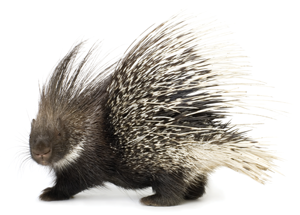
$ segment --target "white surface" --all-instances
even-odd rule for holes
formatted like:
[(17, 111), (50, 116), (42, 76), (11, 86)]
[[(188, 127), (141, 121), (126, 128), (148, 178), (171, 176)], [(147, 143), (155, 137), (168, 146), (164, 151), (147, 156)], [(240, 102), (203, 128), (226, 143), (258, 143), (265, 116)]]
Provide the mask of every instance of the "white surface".
[[(297, 1), (230, 1), (109, 1), (51, 1), (45, 3), (41, 1), (10, 1), (0, 2), (0, 25), (1, 29), (0, 52), (1, 65), (0, 80), (1, 107), (0, 116), (1, 147), (0, 154), (1, 175), (0, 214), (6, 214), (94, 214), (114, 214), (118, 213), (143, 214), (151, 213), (160, 214), (198, 213), (203, 214), (300, 214), (299, 206), (299, 144), (299, 84), (300, 60), (299, 6)], [(109, 184), (110, 189), (100, 188), (78, 194), (73, 200), (47, 203), (37, 200), (41, 190), (51, 185), (52, 179), (47, 170), (30, 161), (20, 164), (26, 156), (30, 126), (30, 121), (36, 115), (38, 98), (38, 81), (43, 82), (58, 61), (76, 42), (86, 39), (103, 41), (103, 54), (116, 49), (122, 51), (141, 33), (151, 25), (165, 20), (184, 9), (186, 14), (204, 11), (214, 13), (231, 28), (235, 35), (237, 42), (247, 53), (253, 66), (253, 75), (259, 80), (267, 82), (269, 86), (274, 86), (275, 100), (288, 102), (288, 105), (270, 104), (289, 113), (285, 115), (278, 115), (276, 120), (270, 122), (261, 130), (264, 136), (270, 137), (284, 161), (279, 163), (279, 169), (284, 175), (274, 174), (271, 182), (264, 186), (244, 176), (227, 169), (221, 169), (211, 175), (206, 195), (197, 201), (187, 202), (179, 206), (166, 208), (157, 208), (142, 206), (138, 201), (140, 197), (151, 193), (151, 189), (136, 192), (123, 190)]]

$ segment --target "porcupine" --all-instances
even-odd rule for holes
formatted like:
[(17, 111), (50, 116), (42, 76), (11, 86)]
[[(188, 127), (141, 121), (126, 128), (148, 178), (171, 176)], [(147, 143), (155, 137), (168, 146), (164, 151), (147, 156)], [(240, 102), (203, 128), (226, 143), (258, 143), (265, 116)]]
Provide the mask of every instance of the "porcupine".
[(55, 173), (56, 179), (53, 187), (45, 189), (40, 196), (41, 200), (49, 201), (67, 199), (86, 189), (103, 185), (106, 181), (127, 189), (142, 189), (151, 186), (155, 194), (142, 198), (141, 202), (146, 205), (159, 206), (177, 205), (185, 199), (197, 199), (204, 194), (208, 175), (218, 167), (224, 166), (245, 174), (263, 184), (268, 178), (267, 170), (273, 171), (274, 167), (273, 160), (277, 158), (228, 121), (224, 121), (234, 101), (239, 101), (231, 91), (221, 89), (231, 78), (243, 76), (236, 53), (230, 44), (223, 43), (215, 44), (209, 40), (212, 36), (210, 26), (205, 25), (198, 29), (191, 28), (185, 21), (179, 21), (174, 18), (163, 23), (142, 36), (128, 49), (122, 58), (95, 77), (91, 77), (88, 63), (94, 51), (92, 48), (78, 63), (78, 55), (82, 48), (84, 41), (74, 47), (59, 63), (46, 84), (42, 87), (38, 113), (31, 123), (30, 150), (33, 160), (42, 165), (49, 166)]

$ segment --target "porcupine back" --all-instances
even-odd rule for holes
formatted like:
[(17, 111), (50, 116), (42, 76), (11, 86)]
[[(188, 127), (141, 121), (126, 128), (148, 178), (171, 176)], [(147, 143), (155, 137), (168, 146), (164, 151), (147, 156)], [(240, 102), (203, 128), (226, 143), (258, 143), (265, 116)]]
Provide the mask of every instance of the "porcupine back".
[(160, 171), (172, 173), (179, 171), (184, 172), (185, 181), (191, 182), (195, 176), (206, 175), (219, 166), (226, 166), (236, 171), (241, 172), (262, 183), (268, 178), (266, 170), (274, 171), (272, 161), (275, 157), (266, 151), (255, 141), (247, 137), (245, 133), (240, 131), (225, 118), (230, 112), (231, 108), (238, 104), (244, 93), (227, 90), (232, 78), (239, 78), (244, 76), (243, 67), (243, 57), (239, 55), (235, 47), (222, 41), (218, 41), (213, 33), (215, 29), (209, 24), (200, 26), (200, 28), (193, 28), (187, 23), (172, 19), (155, 28), (132, 45), (118, 64), (112, 77), (112, 81), (108, 88), (108, 101), (109, 117), (117, 143), (111, 146), (116, 150), (122, 153), (122, 162), (133, 170), (142, 173), (149, 172), (154, 174)]

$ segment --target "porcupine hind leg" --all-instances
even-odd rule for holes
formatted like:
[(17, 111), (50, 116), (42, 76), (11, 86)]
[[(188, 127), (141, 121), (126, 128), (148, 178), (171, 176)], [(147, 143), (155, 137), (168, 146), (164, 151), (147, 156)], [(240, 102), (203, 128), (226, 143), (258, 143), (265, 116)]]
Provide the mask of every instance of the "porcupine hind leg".
[(175, 174), (163, 174), (155, 178), (155, 179), (152, 184), (152, 188), (155, 193), (154, 195), (148, 196), (141, 199), (141, 203), (142, 203), (149, 206), (171, 206), (178, 205), (184, 198), (184, 192), (186, 185), (182, 177), (177, 174), (179, 173)]
[(188, 187), (185, 193), (184, 198), (184, 199), (189, 200), (194, 200), (199, 198), (202, 197), (205, 192), (205, 186), (207, 182), (207, 177), (205, 176), (198, 176)]

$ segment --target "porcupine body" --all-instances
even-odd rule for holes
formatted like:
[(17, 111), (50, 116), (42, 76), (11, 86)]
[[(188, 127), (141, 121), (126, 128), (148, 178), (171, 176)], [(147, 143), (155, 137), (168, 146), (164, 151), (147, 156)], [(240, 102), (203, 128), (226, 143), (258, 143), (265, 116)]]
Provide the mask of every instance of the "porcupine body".
[[(257, 142), (251, 139), (229, 122), (224, 122), (225, 116), (229, 114), (229, 110), (237, 100), (233, 93), (222, 88), (233, 77), (242, 76), (241, 68), (235, 59), (239, 58), (235, 52), (231, 52), (231, 46), (205, 43), (211, 38), (209, 25), (200, 27), (200, 31), (189, 27), (184, 21), (169, 20), (142, 37), (130, 47), (122, 59), (95, 77), (91, 76), (87, 63), (92, 53), (92, 49), (76, 66), (75, 63), (83, 43), (76, 46), (63, 58), (42, 90), (37, 117), (32, 121), (30, 139), (30, 149), (32, 157), (37, 163), (48, 166), (55, 171), (56, 179), (54, 186), (43, 191), (40, 198), (47, 201), (68, 199), (83, 190), (109, 182), (127, 189), (153, 188), (154, 195), (142, 198), (141, 202), (147, 205), (162, 206), (178, 205), (183, 199), (197, 199), (204, 194), (208, 174), (218, 167), (225, 166), (245, 174), (262, 183), (267, 179), (266, 170), (273, 170), (272, 160), (276, 158), (260, 147)], [(105, 71), (110, 75), (104, 76)]]

